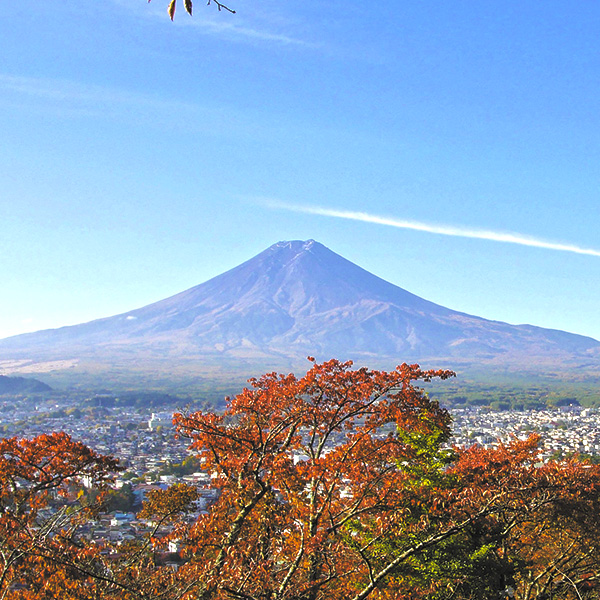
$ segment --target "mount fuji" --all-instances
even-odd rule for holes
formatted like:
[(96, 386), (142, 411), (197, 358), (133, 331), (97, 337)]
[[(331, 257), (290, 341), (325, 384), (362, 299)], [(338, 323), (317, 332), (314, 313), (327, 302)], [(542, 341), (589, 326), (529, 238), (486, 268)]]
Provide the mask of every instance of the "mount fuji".
[(444, 359), (443, 366), (458, 364), (515, 364), (520, 360), (596, 365), (600, 364), (600, 342), (589, 337), (527, 325), (514, 325), (485, 319), (452, 310), (423, 299), (368, 272), (313, 240), (279, 242), (242, 264), (206, 282), (166, 299), (126, 313), (78, 325), (20, 335), (0, 340), (0, 365), (13, 361), (30, 364), (66, 361), (123, 365), (149, 360), (171, 364), (194, 361), (204, 364), (230, 364), (248, 361), (268, 369), (288, 365), (306, 365), (305, 357), (352, 359), (369, 365)]

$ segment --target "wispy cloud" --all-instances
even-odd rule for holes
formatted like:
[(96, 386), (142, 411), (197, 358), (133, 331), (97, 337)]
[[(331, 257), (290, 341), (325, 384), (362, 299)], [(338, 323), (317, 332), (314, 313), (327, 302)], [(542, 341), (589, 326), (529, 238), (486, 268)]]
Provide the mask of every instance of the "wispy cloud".
[(245, 116), (224, 105), (215, 106), (185, 101), (174, 98), (124, 89), (60, 79), (17, 76), (0, 73), (0, 106), (14, 110), (54, 115), (59, 118), (108, 119), (129, 124), (141, 124), (155, 128), (182, 129), (186, 131), (199, 131), (223, 134), (252, 130), (252, 125)]
[(280, 33), (276, 33), (249, 27), (241, 26), (228, 22), (220, 22), (210, 19), (191, 19), (184, 22), (185, 26), (192, 26), (201, 29), (210, 34), (239, 38), (244, 38), (250, 40), (256, 40), (268, 42), (272, 42), (284, 45), (292, 45), (310, 47), (315, 47), (315, 44)]
[(600, 249), (585, 248), (572, 244), (545, 240), (517, 233), (468, 228), (457, 226), (426, 223), (376, 215), (363, 212), (331, 209), (322, 207), (293, 205), (271, 200), (267, 200), (262, 203), (271, 208), (335, 218), (351, 220), (412, 230), (420, 231), (433, 234), (457, 237), (478, 239), (546, 249), (600, 257)]
[(175, 100), (167, 100), (156, 97), (115, 88), (111, 88), (59, 79), (29, 77), (9, 75), (0, 73), (0, 89), (13, 94), (63, 103), (77, 104), (81, 106), (95, 106), (100, 109), (104, 109), (109, 106), (144, 107), (160, 110), (170, 110), (174, 109), (183, 110), (189, 109), (193, 105)]

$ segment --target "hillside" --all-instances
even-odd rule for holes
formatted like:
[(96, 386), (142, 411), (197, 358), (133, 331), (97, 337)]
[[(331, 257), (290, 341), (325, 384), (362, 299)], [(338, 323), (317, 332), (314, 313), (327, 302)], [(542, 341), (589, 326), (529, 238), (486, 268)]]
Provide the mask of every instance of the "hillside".
[(44, 383), (35, 379), (20, 377), (11, 377), (0, 375), (0, 395), (7, 394), (7, 395), (20, 394), (35, 393), (51, 391), (51, 387)]

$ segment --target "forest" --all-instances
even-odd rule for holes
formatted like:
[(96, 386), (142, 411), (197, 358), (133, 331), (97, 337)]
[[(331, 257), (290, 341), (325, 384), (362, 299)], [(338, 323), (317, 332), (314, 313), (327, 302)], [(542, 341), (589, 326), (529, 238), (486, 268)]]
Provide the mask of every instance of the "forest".
[(220, 412), (208, 410), (174, 415), (178, 434), (188, 440), (195, 462), (208, 474), (218, 494), (208, 510), (198, 510), (199, 488), (182, 482), (149, 493), (137, 518), (148, 522), (147, 534), (119, 544), (98, 541), (88, 534), (111, 496), (113, 478), (122, 469), (117, 458), (100, 454), (60, 432), (25, 439), (11, 438), (0, 440), (0, 598), (21, 600), (59, 598), (251, 600), (398, 599), (480, 600), (506, 597), (524, 600), (597, 598), (599, 593), (600, 467), (575, 457), (544, 462), (539, 457), (539, 438), (535, 436), (490, 448), (451, 446), (451, 414), (419, 387), (426, 382), (451, 380), (453, 372), (404, 364), (388, 372), (353, 367), (352, 363), (333, 360), (318, 364), (315, 360), (305, 376), (267, 374), (254, 380)]

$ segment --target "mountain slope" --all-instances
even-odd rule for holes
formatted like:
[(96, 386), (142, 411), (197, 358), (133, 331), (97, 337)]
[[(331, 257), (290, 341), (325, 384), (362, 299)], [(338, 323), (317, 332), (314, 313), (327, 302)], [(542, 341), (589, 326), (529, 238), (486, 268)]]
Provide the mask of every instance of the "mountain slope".
[(51, 387), (44, 383), (35, 379), (19, 377), (9, 377), (0, 375), (0, 395), (5, 394), (25, 394), (51, 391)]
[(264, 359), (284, 358), (298, 360), (309, 354), (324, 358), (332, 357), (347, 358), (390, 357), (393, 361), (418, 360), (429, 357), (451, 357), (472, 361), (499, 361), (527, 357), (597, 359), (600, 343), (592, 338), (527, 325), (517, 326), (487, 320), (448, 309), (418, 297), (368, 272), (314, 241), (278, 242), (243, 264), (204, 283), (169, 298), (130, 312), (80, 325), (22, 335), (0, 340), (0, 358), (46, 360), (77, 358), (121, 360), (138, 356), (151, 356), (172, 360), (195, 358), (210, 361), (220, 357)]

